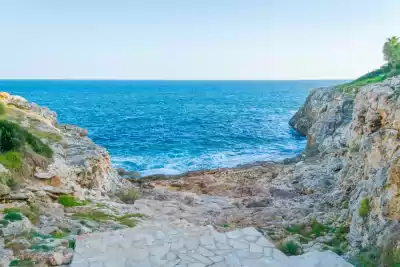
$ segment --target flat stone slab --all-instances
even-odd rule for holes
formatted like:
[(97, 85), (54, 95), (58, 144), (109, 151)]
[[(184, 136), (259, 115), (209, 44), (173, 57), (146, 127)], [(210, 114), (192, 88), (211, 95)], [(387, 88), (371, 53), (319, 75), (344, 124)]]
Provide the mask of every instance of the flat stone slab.
[(196, 267), (297, 267), (301, 266), (314, 267), (348, 267), (352, 266), (332, 252), (329, 259), (333, 261), (331, 265), (325, 261), (322, 266), (323, 254), (312, 254), (308, 266), (307, 254), (298, 257), (288, 257), (275, 248), (273, 244), (253, 228), (240, 229), (227, 233), (216, 232), (211, 226), (178, 226), (165, 223), (152, 222), (143, 224), (135, 228), (78, 236), (76, 240), (76, 247), (71, 267)]

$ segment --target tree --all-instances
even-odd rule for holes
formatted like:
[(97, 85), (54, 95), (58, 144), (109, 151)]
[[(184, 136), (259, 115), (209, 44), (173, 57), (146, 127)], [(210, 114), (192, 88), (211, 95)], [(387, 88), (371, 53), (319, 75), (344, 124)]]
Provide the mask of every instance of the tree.
[(394, 69), (400, 65), (400, 44), (399, 42), (400, 38), (395, 36), (392, 37), (387, 39), (387, 40), (384, 45), (383, 50), (384, 57), (385, 61), (387, 61), (389, 66), (393, 69)]

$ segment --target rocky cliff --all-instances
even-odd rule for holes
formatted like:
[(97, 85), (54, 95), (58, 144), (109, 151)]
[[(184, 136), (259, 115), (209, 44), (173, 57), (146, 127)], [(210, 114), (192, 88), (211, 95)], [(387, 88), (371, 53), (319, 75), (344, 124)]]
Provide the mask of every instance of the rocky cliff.
[[(9, 248), (0, 253), (0, 260), (21, 259), (52, 265), (62, 265), (70, 262), (72, 257), (71, 240), (83, 234), (133, 227), (137, 224), (154, 225), (172, 224), (179, 229), (210, 225), (220, 232), (229, 232), (237, 228), (252, 227), (272, 239), (273, 244), (288, 255), (310, 255), (319, 251), (331, 250), (360, 266), (392, 266), (398, 259), (400, 197), (398, 192), (400, 167), (398, 157), (400, 114), (400, 77), (394, 77), (383, 82), (361, 87), (356, 96), (347, 95), (334, 87), (315, 89), (309, 95), (304, 105), (290, 121), (290, 125), (308, 138), (307, 146), (302, 156), (289, 164), (269, 162), (236, 168), (194, 172), (175, 177), (152, 177), (128, 182), (122, 181), (111, 165), (108, 153), (89, 139), (85, 130), (69, 125), (59, 125), (53, 112), (29, 103), (22, 98), (2, 93), (0, 100), (7, 106), (3, 119), (14, 122), (40, 139), (52, 149), (53, 155), (47, 159), (37, 155), (28, 148), (24, 153), (24, 166), (28, 167), (22, 174), (5, 166), (0, 167), (4, 175), (18, 175), (18, 185), (3, 183), (0, 189), (0, 198), (7, 202), (0, 205), (4, 215), (0, 222), (1, 234), (0, 245)], [(182, 264), (197, 263), (185, 255), (181, 257), (173, 255), (174, 261)], [(241, 253), (238, 260), (248, 262), (245, 253)]]
[(305, 103), (290, 121), (290, 125), (308, 138), (307, 146), (302, 156), (296, 158), (296, 162), (288, 164), (267, 163), (233, 169), (227, 169), (190, 173), (178, 179), (150, 181), (148, 185), (157, 188), (179, 191), (190, 191), (199, 194), (217, 195), (231, 200), (236, 207), (215, 212), (207, 219), (214, 225), (256, 226), (270, 236), (278, 244), (284, 245), (293, 240), (302, 252), (319, 251), (329, 249), (343, 255), (359, 266), (391, 266), (399, 261), (399, 198), (399, 148), (400, 90), (400, 77), (395, 77), (384, 81), (362, 87), (356, 95), (349, 95), (334, 87), (328, 88), (320, 88), (312, 90)]
[[(109, 155), (105, 149), (93, 143), (87, 136), (87, 131), (72, 125), (59, 125), (56, 118), (56, 113), (33, 103), (29, 103), (22, 97), (9, 95), (8, 93), (0, 93), (0, 100), (5, 109), (2, 119), (12, 122), (20, 126), (25, 130), (39, 138), (52, 149), (53, 153), (51, 158), (46, 160), (45, 164), (39, 164), (25, 157), (22, 164), (30, 170), (21, 177), (25, 188), (32, 188), (36, 185), (40, 185), (45, 184), (51, 187), (56, 187), (55, 191), (60, 190), (71, 192), (80, 197), (93, 196), (99, 194), (104, 195), (109, 192), (115, 191), (117, 187), (121, 182), (117, 172), (112, 168)], [(0, 167), (5, 172), (12, 172), (16, 170), (8, 170), (2, 166)]]
[(328, 89), (315, 89), (307, 99), (306, 103), (295, 115), (291, 121), (291, 125), (301, 133), (307, 136), (308, 141), (306, 151), (312, 150), (320, 159), (322, 168), (329, 168), (333, 170), (330, 181), (334, 186), (329, 194), (337, 196), (330, 203), (334, 207), (339, 207), (342, 201), (348, 201), (348, 209), (345, 215), (350, 224), (350, 231), (347, 238), (352, 246), (357, 248), (380, 247), (391, 247), (396, 248), (398, 240), (398, 221), (400, 212), (399, 183), (399, 151), (400, 99), (398, 98), (400, 90), (400, 77), (394, 77), (383, 82), (362, 87), (354, 98), (332, 88)]

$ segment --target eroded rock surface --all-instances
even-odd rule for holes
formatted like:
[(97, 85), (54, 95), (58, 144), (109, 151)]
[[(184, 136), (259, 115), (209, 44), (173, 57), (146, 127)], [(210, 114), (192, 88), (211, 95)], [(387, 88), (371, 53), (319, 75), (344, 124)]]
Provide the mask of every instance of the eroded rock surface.
[[(72, 259), (71, 240), (77, 238), (78, 254), (74, 260), (74, 266), (87, 266), (87, 262), (98, 259), (104, 264), (110, 257), (100, 251), (112, 251), (118, 246), (117, 241), (110, 242), (110, 247), (97, 247), (99, 239), (122, 240), (121, 247), (127, 251), (110, 266), (131, 266), (135, 260), (149, 266), (226, 266), (276, 266), (325, 266), (336, 263), (340, 266), (351, 266), (329, 249), (349, 260), (361, 249), (398, 248), (400, 201), (398, 189), (400, 168), (399, 162), (400, 76), (382, 82), (362, 87), (354, 98), (333, 88), (313, 89), (305, 104), (289, 123), (309, 140), (305, 152), (292, 163), (259, 163), (238, 168), (194, 172), (176, 177), (150, 177), (138, 180), (135, 174), (119, 170), (120, 174), (129, 179), (122, 180), (111, 165), (108, 153), (89, 139), (85, 130), (69, 125), (58, 125), (54, 113), (17, 97), (0, 94), (2, 101), (8, 104), (9, 120), (17, 121), (25, 128), (40, 132), (43, 140), (50, 145), (54, 152), (53, 158), (34, 167), (18, 187), (5, 185), (0, 190), (1, 198), (8, 200), (0, 208), (22, 208), (37, 212), (38, 218), (26, 211), (21, 222), (9, 222), (0, 216), (5, 234), (0, 245), (7, 247), (6, 253), (0, 254), (5, 259), (30, 259), (53, 266), (69, 263)], [(244, 229), (257, 229), (269, 243), (279, 259), (264, 254), (256, 240), (246, 236), (231, 243), (221, 261), (217, 261), (216, 249), (200, 245), (203, 236), (212, 236), (214, 244), (220, 243), (211, 233), (221, 233), (220, 239), (228, 240), (237, 233), (243, 233)], [(173, 238), (187, 244), (186, 237), (190, 237), (196, 247), (181, 254), (172, 250)], [(75, 206), (65, 207), (58, 203), (60, 195), (73, 195), (78, 199), (87, 201)], [(18, 235), (12, 243), (8, 238), (10, 231), (16, 230), (30, 226), (30, 232), (39, 233), (38, 237)], [(287, 243), (295, 244), (294, 253), (305, 253), (299, 256), (288, 257), (279, 252)], [(125, 194), (134, 198), (125, 200), (118, 193), (135, 189), (141, 198), (136, 201), (136, 194)], [(144, 239), (137, 239), (141, 232), (149, 232)], [(86, 249), (93, 242), (95, 250)], [(135, 247), (132, 254), (127, 244)], [(7, 173), (8, 169), (0, 168), (1, 172)], [(43, 245), (50, 249), (43, 252)], [(21, 225), (28, 220), (33, 223)]]

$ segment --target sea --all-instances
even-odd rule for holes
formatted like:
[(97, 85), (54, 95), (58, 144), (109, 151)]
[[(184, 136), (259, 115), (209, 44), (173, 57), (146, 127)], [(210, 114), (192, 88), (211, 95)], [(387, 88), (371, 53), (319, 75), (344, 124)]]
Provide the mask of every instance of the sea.
[(21, 96), (40, 105), (48, 107), (57, 112), (59, 122), (76, 125), (88, 129), (90, 139), (109, 150), (114, 166), (138, 172), (143, 176), (158, 174), (173, 175), (195, 170), (231, 167), (262, 161), (276, 161), (295, 156), (303, 150), (306, 144), (305, 138), (297, 134), (288, 124), (289, 120), (305, 100), (310, 90), (317, 87), (330, 86), (344, 82), (339, 80), (265, 81), (159, 81), (97, 80), (0, 80), (0, 90)]

